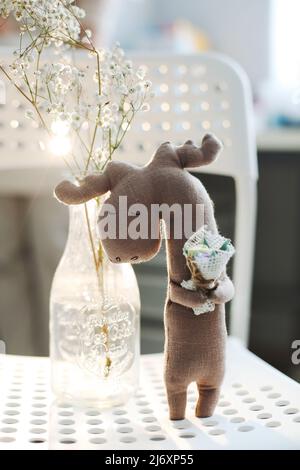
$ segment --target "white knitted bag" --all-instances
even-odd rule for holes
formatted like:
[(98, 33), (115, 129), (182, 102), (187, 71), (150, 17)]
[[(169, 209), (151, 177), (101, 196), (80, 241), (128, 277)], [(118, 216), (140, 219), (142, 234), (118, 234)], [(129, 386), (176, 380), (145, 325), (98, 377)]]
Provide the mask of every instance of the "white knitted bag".
[[(220, 276), (224, 270), (229, 260), (233, 255), (235, 251), (233, 246), (230, 241), (219, 234), (213, 234), (209, 231), (208, 231), (206, 226), (204, 226), (193, 234), (186, 242), (183, 249), (184, 256), (187, 256), (190, 250), (193, 249), (193, 257), (196, 264), (204, 279), (216, 281)], [(202, 313), (213, 311), (215, 307), (214, 303), (209, 300), (206, 303), (194, 309), (194, 313), (198, 315)], [(182, 287), (191, 290), (197, 290), (192, 279), (188, 281), (184, 281), (181, 283)], [(207, 247), (207, 251), (203, 257), (201, 254), (201, 247), (204, 243)], [(225, 245), (226, 245), (226, 249), (220, 249)], [(197, 253), (197, 249), (199, 249), (199, 253)]]

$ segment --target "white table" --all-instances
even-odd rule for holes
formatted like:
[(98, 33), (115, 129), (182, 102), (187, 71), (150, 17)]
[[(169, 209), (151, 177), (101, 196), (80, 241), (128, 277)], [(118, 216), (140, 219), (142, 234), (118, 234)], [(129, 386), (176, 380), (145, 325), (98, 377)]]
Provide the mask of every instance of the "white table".
[(187, 417), (184, 421), (172, 422), (168, 420), (166, 398), (162, 378), (162, 355), (142, 355), (141, 380), (141, 387), (136, 396), (127, 405), (104, 411), (75, 408), (69, 403), (56, 403), (50, 391), (49, 359), (0, 355), (0, 449), (152, 449), (300, 449), (300, 385), (285, 376), (243, 348), (237, 340), (230, 339), (228, 343), (227, 370), (221, 399), (213, 417), (204, 419), (197, 419), (193, 414), (196, 397), (195, 389), (191, 387), (188, 394)]

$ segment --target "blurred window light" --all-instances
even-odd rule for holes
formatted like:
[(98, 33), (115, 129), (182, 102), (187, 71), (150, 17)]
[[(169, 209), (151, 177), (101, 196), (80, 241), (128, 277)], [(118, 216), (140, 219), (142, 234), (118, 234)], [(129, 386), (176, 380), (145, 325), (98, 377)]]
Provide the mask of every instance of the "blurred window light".
[(57, 120), (51, 124), (51, 129), (53, 133), (57, 136), (65, 136), (69, 133), (70, 127), (69, 123), (67, 121)]
[(50, 139), (50, 151), (56, 156), (61, 156), (61, 157), (65, 156), (69, 154), (71, 150), (71, 143), (70, 138), (69, 138), (65, 136), (56, 136)]
[(273, 59), (274, 75), (278, 83), (283, 86), (288, 87), (300, 84), (300, 29), (299, 25), (300, 17), (300, 0), (273, 0), (272, 4), (273, 8)]

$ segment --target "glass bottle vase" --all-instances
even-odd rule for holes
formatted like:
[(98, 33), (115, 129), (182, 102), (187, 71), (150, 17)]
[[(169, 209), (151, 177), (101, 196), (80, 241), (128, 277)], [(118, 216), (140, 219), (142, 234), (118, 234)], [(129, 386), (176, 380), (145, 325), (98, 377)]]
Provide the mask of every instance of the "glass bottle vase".
[(103, 408), (125, 403), (134, 393), (138, 385), (140, 345), (140, 299), (136, 277), (130, 264), (112, 264), (103, 251), (96, 229), (97, 218), (100, 207), (100, 200), (93, 200), (84, 205), (70, 206), (69, 234), (64, 252), (54, 276), (50, 298), (50, 351), (53, 391), (59, 399), (68, 400), (82, 404), (96, 405)]

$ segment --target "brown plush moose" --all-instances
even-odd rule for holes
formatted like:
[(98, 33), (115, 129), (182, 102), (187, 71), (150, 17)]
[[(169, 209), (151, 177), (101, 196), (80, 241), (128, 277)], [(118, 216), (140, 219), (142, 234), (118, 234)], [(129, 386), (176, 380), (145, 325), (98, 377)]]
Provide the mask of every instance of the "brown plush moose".
[[(191, 291), (181, 287), (181, 282), (191, 277), (183, 252), (183, 246), (187, 238), (184, 234), (179, 240), (174, 235), (174, 221), (171, 217), (167, 231), (167, 242), (168, 285), (164, 316), (165, 324), (165, 358), (164, 375), (171, 420), (177, 420), (185, 418), (187, 388), (191, 382), (196, 382), (199, 394), (195, 412), (197, 417), (207, 417), (213, 414), (219, 397), (224, 371), (226, 336), (225, 313), (224, 304), (233, 298), (234, 291), (233, 284), (224, 271), (216, 288), (211, 291), (203, 290)], [(162, 144), (147, 165), (142, 168), (118, 161), (110, 162), (102, 174), (88, 176), (77, 186), (67, 181), (60, 183), (54, 191), (58, 200), (66, 204), (81, 204), (110, 191), (109, 197), (106, 202), (113, 206), (118, 215), (120, 196), (127, 196), (129, 207), (137, 203), (143, 204), (150, 210), (152, 204), (166, 204), (171, 206), (175, 203), (183, 208), (187, 204), (192, 206), (193, 231), (198, 230), (195, 209), (197, 205), (202, 204), (204, 208), (204, 218), (202, 222), (212, 234), (217, 232), (212, 201), (200, 181), (189, 173), (185, 168), (196, 168), (213, 162), (221, 150), (221, 144), (214, 136), (206, 134), (199, 148), (189, 140), (182, 146), (175, 146), (168, 142)], [(160, 248), (161, 240), (159, 229), (156, 237), (133, 239), (118, 236), (120, 227), (117, 226), (116, 237), (103, 239), (103, 248), (112, 262), (133, 263), (146, 261), (155, 256)], [(197, 316), (193, 314), (193, 308), (203, 303), (210, 298), (216, 305), (214, 311)], [(137, 214), (131, 215), (129, 211), (125, 219), (128, 225)], [(105, 215), (101, 212), (99, 221)]]

